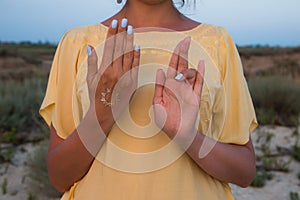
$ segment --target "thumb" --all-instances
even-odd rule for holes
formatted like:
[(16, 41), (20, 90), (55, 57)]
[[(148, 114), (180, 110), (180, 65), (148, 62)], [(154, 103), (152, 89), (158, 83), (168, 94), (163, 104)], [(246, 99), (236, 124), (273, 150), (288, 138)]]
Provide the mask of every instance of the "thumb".
[(166, 80), (165, 73), (164, 74), (163, 70), (159, 69), (160, 70), (157, 70), (156, 76), (155, 89), (153, 101), (153, 104), (160, 104), (162, 101), (163, 97), (163, 93), (165, 81)]
[(87, 58), (88, 64), (88, 68), (87, 77), (90, 77), (95, 75), (98, 71), (98, 58), (95, 50), (93, 46), (87, 45), (87, 49), (88, 59)]

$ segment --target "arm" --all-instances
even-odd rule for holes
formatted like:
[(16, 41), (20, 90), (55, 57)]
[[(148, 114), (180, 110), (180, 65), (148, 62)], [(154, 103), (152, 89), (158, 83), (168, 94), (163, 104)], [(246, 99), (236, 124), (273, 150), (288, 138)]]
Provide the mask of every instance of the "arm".
[[(209, 139), (202, 134), (198, 133), (190, 147), (187, 150), (187, 152), (194, 161), (205, 171), (209, 174), (218, 179), (225, 182), (233, 183), (242, 187), (246, 187), (250, 185), (255, 176), (256, 170), (255, 159), (255, 155), (253, 145), (251, 139), (244, 145), (227, 144), (213, 141), (212, 139)], [(204, 138), (206, 143), (210, 143), (214, 146), (205, 157), (201, 158), (200, 153), (200, 149), (203, 144)]]
[[(256, 171), (254, 149), (251, 140), (250, 140), (244, 145), (227, 144), (216, 141), (207, 137), (193, 129), (199, 106), (196, 101), (190, 101), (195, 97), (190, 92), (191, 88), (187, 82), (176, 81), (173, 79), (165, 79), (161, 71), (159, 71), (157, 77), (158, 81), (156, 82), (162, 84), (157, 84), (154, 101), (154, 106), (156, 119), (158, 126), (162, 128), (166, 134), (185, 150), (186, 150), (190, 157), (205, 171), (212, 176), (222, 181), (236, 184), (242, 187), (247, 187), (252, 181), (255, 175), (255, 169)], [(181, 99), (181, 103), (178, 103), (176, 98), (183, 94), (187, 101)], [(187, 80), (190, 78), (185, 76), (193, 73), (185, 71), (183, 73)], [(173, 91), (168, 93), (167, 88)], [(163, 85), (168, 85), (165, 90)], [(172, 92), (177, 93), (177, 95), (173, 95)], [(184, 84), (188, 85), (185, 87), (182, 85)], [(181, 107), (182, 113), (179, 112)]]
[(57, 190), (63, 192), (68, 190), (72, 185), (83, 177), (88, 171), (97, 153), (102, 146), (106, 139), (105, 131), (107, 133), (110, 128), (114, 122), (111, 115), (106, 115), (111, 119), (107, 119), (106, 126), (107, 128), (102, 130), (105, 132), (100, 133), (98, 128), (99, 123), (96, 119), (89, 111), (82, 121), (77, 129), (67, 138), (65, 140), (59, 137), (54, 127), (51, 124), (50, 141), (48, 150), (47, 161), (48, 174), (51, 181)]
[[(106, 95), (103, 103), (103, 93), (109, 87), (112, 91), (117, 90), (122, 92), (119, 93), (121, 99), (131, 98), (128, 95), (130, 89), (134, 90), (136, 85), (140, 54), (139, 49), (134, 49), (132, 28), (126, 35), (126, 27), (119, 26), (118, 29), (114, 20), (114, 24), (109, 28), (102, 61), (100, 68), (98, 70), (98, 62), (96, 52), (92, 47), (88, 51), (88, 64), (87, 83), (89, 92), (90, 108), (78, 126), (65, 140), (59, 137), (54, 127), (51, 125), (50, 145), (48, 149), (47, 164), (49, 177), (56, 189), (63, 192), (68, 190), (73, 184), (81, 179), (88, 171), (95, 157), (105, 142), (106, 138), (115, 122), (115, 118), (117, 118), (122, 111), (123, 105), (120, 103), (113, 105), (114, 109), (108, 103), (112, 101), (111, 92)], [(125, 74), (131, 74), (128, 76), (122, 76)], [(114, 55), (121, 57), (114, 58)], [(125, 91), (125, 97), (122, 91)], [(127, 73), (130, 69), (131, 73)], [(126, 90), (121, 87), (126, 87)]]
[(188, 46), (189, 46), (188, 39), (184, 39), (175, 49), (169, 65), (166, 76), (162, 70), (158, 70), (156, 80), (155, 92), (153, 101), (155, 117), (157, 125), (172, 139), (188, 153), (189, 155), (197, 164), (200, 167), (210, 175), (222, 181), (236, 184), (242, 187), (247, 187), (251, 182), (255, 175), (255, 157), (254, 150), (251, 139), (244, 145), (227, 144), (216, 141), (205, 136), (194, 129), (196, 120), (198, 114), (202, 91), (204, 72), (205, 69), (204, 62), (200, 61), (198, 66), (198, 70), (188, 69), (187, 64), (184, 58), (187, 58)]

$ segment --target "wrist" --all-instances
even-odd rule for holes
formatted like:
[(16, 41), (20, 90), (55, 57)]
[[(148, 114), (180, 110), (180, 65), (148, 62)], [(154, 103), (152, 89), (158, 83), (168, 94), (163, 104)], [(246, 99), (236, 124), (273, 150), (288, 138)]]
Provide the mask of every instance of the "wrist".
[(105, 107), (100, 101), (93, 106), (90, 106), (84, 118), (83, 119), (84, 123), (90, 126), (90, 127), (94, 127), (98, 130), (96, 131), (100, 131), (106, 135), (108, 135), (114, 123), (114, 120), (112, 116), (111, 109), (110, 107)]
[(168, 134), (167, 132), (167, 135), (185, 151), (189, 149), (190, 147), (194, 142), (198, 134), (198, 131), (196, 129), (192, 129), (191, 128), (187, 129), (180, 129), (173, 134)]

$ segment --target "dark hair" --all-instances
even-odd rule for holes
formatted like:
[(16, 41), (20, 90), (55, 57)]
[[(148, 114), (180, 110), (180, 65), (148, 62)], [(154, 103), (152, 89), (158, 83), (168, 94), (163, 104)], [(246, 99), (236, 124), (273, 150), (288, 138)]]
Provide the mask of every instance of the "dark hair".
[(181, 3), (180, 7), (184, 7), (185, 5), (193, 2), (193, 3), (195, 7), (196, 1), (197, 0), (181, 0), (182, 3)]

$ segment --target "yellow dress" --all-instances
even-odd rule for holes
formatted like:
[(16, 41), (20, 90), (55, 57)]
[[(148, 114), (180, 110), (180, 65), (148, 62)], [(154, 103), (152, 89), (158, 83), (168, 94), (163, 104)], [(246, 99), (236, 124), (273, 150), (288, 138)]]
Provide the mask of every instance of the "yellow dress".
[[(206, 65), (205, 72), (205, 79), (197, 125), (200, 132), (223, 143), (244, 144), (249, 140), (249, 134), (258, 126), (252, 102), (244, 76), (240, 59), (234, 43), (224, 28), (206, 24), (201, 24), (193, 29), (181, 32), (147, 31), (135, 33), (135, 43), (141, 45), (141, 60), (138, 81), (138, 88), (131, 100), (128, 113), (123, 115), (112, 128), (107, 141), (101, 149), (85, 177), (73, 185), (70, 190), (63, 195), (62, 199), (107, 200), (180, 200), (184, 199), (193, 200), (216, 200), (233, 199), (229, 185), (214, 178), (201, 169), (189, 156), (172, 143), (166, 135), (156, 127), (151, 117), (151, 109), (154, 87), (156, 70), (161, 67), (165, 70), (176, 44), (186, 36), (191, 36), (192, 42), (189, 52), (189, 67), (196, 67), (200, 59), (204, 60)], [(86, 82), (87, 64), (87, 57), (86, 48), (87, 44), (97, 47), (100, 64), (105, 39), (108, 28), (100, 24), (72, 29), (65, 34), (58, 46), (53, 63), (50, 75), (46, 94), (40, 110), (42, 116), (49, 125), (52, 123), (60, 137), (65, 138), (75, 129), (86, 112), (89, 105)]]

